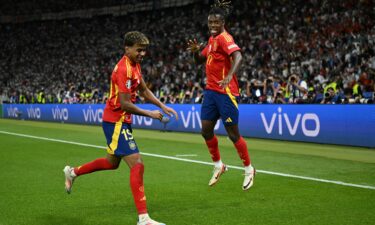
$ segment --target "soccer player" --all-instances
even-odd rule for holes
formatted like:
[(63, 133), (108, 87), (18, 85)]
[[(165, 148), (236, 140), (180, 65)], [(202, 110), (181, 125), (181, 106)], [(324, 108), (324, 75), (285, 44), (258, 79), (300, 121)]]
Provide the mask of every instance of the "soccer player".
[(145, 110), (140, 108), (134, 104), (137, 92), (148, 101), (157, 106), (166, 114), (170, 116), (174, 115), (178, 119), (176, 111), (160, 102), (147, 87), (142, 77), (140, 63), (145, 55), (149, 40), (143, 33), (137, 31), (133, 31), (125, 34), (124, 38), (125, 54), (115, 67), (111, 77), (110, 95), (108, 99), (104, 110), (102, 127), (107, 141), (107, 154), (106, 158), (99, 158), (93, 161), (77, 167), (66, 166), (63, 171), (65, 175), (65, 188), (68, 194), (71, 192), (72, 186), (76, 178), (82, 175), (102, 170), (112, 170), (117, 169), (122, 159), (130, 168), (130, 185), (136, 207), (138, 212), (139, 218), (137, 225), (162, 225), (163, 223), (156, 222), (149, 217), (146, 205), (146, 199), (144, 191), (143, 180), (144, 167), (139, 150), (132, 133), (131, 122), (132, 114), (140, 115), (157, 119), (162, 120), (163, 116), (162, 112), (158, 110)]
[(252, 167), (246, 143), (239, 133), (238, 124), (239, 113), (238, 108), (239, 88), (236, 73), (240, 66), (242, 59), (240, 49), (234, 41), (232, 37), (225, 29), (225, 21), (230, 9), (230, 1), (222, 1), (218, 0), (211, 7), (208, 17), (208, 28), (211, 35), (207, 44), (201, 52), (202, 43), (198, 43), (197, 40), (189, 40), (187, 50), (192, 52), (196, 63), (206, 63), (206, 78), (207, 78), (203, 101), (201, 109), (202, 131), (201, 132), (212, 158), (214, 165), (213, 175), (209, 182), (209, 187), (217, 183), (221, 175), (227, 170), (227, 166), (222, 162), (218, 146), (218, 140), (214, 133), (214, 128), (218, 119), (221, 118), (223, 122), (228, 135), (237, 150), (238, 154), (242, 161), (245, 168), (245, 175), (242, 187), (243, 190), (247, 190), (253, 185), (255, 173), (255, 169)]

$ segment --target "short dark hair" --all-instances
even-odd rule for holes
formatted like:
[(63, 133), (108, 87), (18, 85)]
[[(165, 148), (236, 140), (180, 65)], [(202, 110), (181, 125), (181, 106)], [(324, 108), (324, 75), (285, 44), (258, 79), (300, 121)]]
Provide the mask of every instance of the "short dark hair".
[(129, 31), (131, 32), (127, 32), (124, 36), (124, 46), (134, 46), (135, 44), (144, 45), (149, 45), (149, 40), (146, 36), (146, 35), (138, 31)]

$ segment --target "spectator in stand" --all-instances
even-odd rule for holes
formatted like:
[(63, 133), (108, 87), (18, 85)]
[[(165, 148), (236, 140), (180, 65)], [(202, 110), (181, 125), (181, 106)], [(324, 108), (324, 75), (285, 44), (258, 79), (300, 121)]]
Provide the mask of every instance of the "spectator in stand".
[(291, 103), (304, 103), (302, 102), (306, 99), (308, 90), (307, 83), (303, 80), (302, 80), (295, 74), (294, 74), (289, 77), (287, 86), (286, 87), (286, 91), (288, 98), (288, 102)]
[(275, 79), (271, 76), (266, 79), (265, 79), (263, 83), (263, 87), (264, 99), (265, 103), (274, 103), (278, 93), (280, 89), (280, 84), (274, 80)]
[(321, 102), (321, 104), (340, 104), (341, 102), (341, 97), (337, 94), (336, 93), (332, 87), (330, 87), (326, 90), (328, 91), (324, 94), (324, 97)]
[[(0, 45), (4, 47), (0, 53), (0, 85), (8, 90), (6, 99), (18, 102), (21, 94), (20, 89), (25, 90), (29, 103), (37, 103), (38, 87), (45, 86), (46, 103), (52, 101), (47, 98), (57, 95), (57, 102), (74, 103), (73, 98), (64, 96), (72, 84), (76, 84), (76, 91), (81, 92), (84, 88), (88, 91), (98, 89), (97, 98), (85, 101), (102, 103), (109, 90), (107, 85), (111, 70), (115, 64), (114, 56), (119, 54), (118, 49), (122, 30), (136, 27), (143, 31), (154, 40), (150, 47), (150, 60), (146, 60), (143, 67), (150, 88), (158, 97), (164, 84), (176, 86), (167, 88), (176, 93), (186, 90), (192, 91), (190, 83), (204, 84), (202, 73), (204, 68), (198, 65), (192, 70), (191, 57), (183, 49), (187, 33), (194, 33), (199, 41), (205, 36), (205, 12), (208, 7), (206, 0), (183, 7), (177, 7), (149, 12), (129, 13), (129, 20), (123, 21), (122, 17), (104, 16), (84, 19), (68, 18), (59, 20), (2, 24), (0, 28)], [(375, 79), (371, 72), (375, 67), (375, 38), (374, 1), (355, 1), (349, 0), (331, 1), (301, 0), (292, 1), (288, 0), (236, 1), (234, 5), (235, 10), (232, 15), (237, 21), (230, 24), (230, 32), (239, 43), (244, 60), (238, 71), (240, 86), (243, 90), (241, 102), (258, 103), (257, 99), (251, 99), (246, 92), (247, 82), (253, 79), (264, 81), (266, 77), (280, 75), (285, 81), (295, 72), (300, 78), (310, 84), (312, 80), (316, 80), (314, 88), (316, 96), (323, 95), (316, 90), (328, 85), (336, 75), (342, 79), (342, 87), (337, 90), (341, 95), (345, 88), (352, 88), (354, 84), (359, 84), (358, 91), (367, 92), (374, 91)], [(16, 8), (0, 7), (1, 11), (15, 15), (33, 12), (61, 12), (66, 10), (85, 9), (89, 6), (96, 8), (120, 4), (115, 1), (97, 3), (78, 0), (73, 4), (56, 3), (49, 0), (40, 4), (32, 4), (24, 0), (16, 2)], [(46, 80), (55, 80), (54, 85), (50, 87)], [(79, 95), (78, 102), (83, 101)], [(65, 90), (63, 96), (60, 90)]]
[(263, 85), (261, 81), (254, 79), (253, 79), (249, 82), (247, 82), (246, 92), (248, 97), (248, 103), (252, 103), (254, 104), (259, 103), (261, 102), (260, 98), (263, 94)]

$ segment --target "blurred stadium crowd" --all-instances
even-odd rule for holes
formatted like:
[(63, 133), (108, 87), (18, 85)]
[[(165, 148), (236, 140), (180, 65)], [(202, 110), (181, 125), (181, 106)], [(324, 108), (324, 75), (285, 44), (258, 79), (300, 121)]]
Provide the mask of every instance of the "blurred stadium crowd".
[[(166, 103), (201, 103), (205, 81), (204, 76), (204, 66), (195, 66), (191, 55), (185, 50), (187, 39), (195, 38), (202, 42), (206, 42), (208, 38), (206, 21), (209, 8), (208, 0), (186, 6), (142, 12), (132, 13), (125, 16), (100, 16), (84, 19), (80, 18), (70, 19), (0, 24), (0, 90), (0, 102), (23, 103), (104, 103), (109, 91), (109, 78), (116, 63), (123, 55), (122, 36), (126, 31), (139, 30), (147, 34), (151, 41), (151, 45), (142, 66), (145, 80), (156, 96)], [(241, 68), (237, 75), (241, 90), (240, 103), (313, 103), (318, 104), (373, 103), (375, 84), (375, 3), (370, 0), (347, 0), (337, 1), (309, 0), (263, 0), (261, 1), (233, 1), (234, 9), (227, 25), (229, 30), (242, 50), (244, 60)], [(95, 5), (92, 0), (80, 6), (76, 1), (65, 0), (61, 7), (57, 3), (51, 7), (46, 4), (39, 8), (25, 1), (13, 9), (2, 8), (1, 13), (8, 12), (13, 15), (26, 14), (28, 6), (37, 12), (57, 12), (61, 10), (72, 10), (97, 7), (104, 7), (103, 2)], [(115, 5), (119, 1), (112, 0), (108, 5)], [(69, 9), (70, 2), (75, 7)]]

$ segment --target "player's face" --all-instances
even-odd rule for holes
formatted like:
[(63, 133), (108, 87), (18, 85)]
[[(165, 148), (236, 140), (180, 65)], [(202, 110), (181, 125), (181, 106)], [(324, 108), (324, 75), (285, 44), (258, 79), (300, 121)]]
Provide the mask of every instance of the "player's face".
[(224, 25), (225, 23), (223, 17), (221, 15), (217, 14), (218, 15), (209, 15), (208, 18), (208, 25), (209, 31), (212, 36), (216, 36), (223, 32), (224, 30)]
[(136, 44), (132, 46), (126, 46), (125, 49), (125, 53), (133, 63), (140, 63), (143, 59), (146, 53), (146, 50), (147, 46), (143, 45)]

